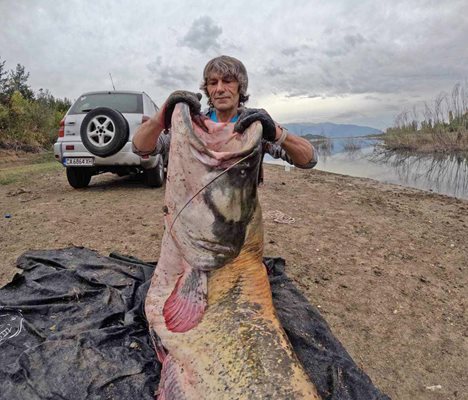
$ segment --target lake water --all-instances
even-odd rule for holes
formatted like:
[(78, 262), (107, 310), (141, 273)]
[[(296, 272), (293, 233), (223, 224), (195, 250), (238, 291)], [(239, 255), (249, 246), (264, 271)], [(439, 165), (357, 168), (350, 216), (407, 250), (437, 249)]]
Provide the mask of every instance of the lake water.
[[(315, 169), (352, 176), (370, 178), (383, 182), (396, 184), (434, 192), (460, 198), (468, 199), (468, 159), (460, 156), (436, 156), (428, 155), (400, 154), (384, 152), (378, 140), (373, 140), (355, 138), (351, 139), (336, 139), (314, 144), (319, 154), (319, 161)], [(265, 162), (278, 161), (265, 156)]]

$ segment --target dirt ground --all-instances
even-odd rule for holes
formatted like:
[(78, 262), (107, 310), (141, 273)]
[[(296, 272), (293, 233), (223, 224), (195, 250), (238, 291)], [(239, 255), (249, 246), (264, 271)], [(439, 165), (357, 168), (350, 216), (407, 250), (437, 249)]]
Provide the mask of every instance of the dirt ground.
[[(311, 170), (286, 172), (281, 167), (267, 166), (265, 173), (265, 183), (259, 191), (264, 215), (266, 239), (265, 255), (285, 257), (288, 273), (311, 302), (320, 309), (333, 331), (355, 360), (369, 375), (375, 384), (394, 399), (468, 399), (468, 334), (466, 314), (468, 251), (468, 202), (411, 189)], [(113, 250), (149, 261), (158, 259), (162, 234), (163, 199), (164, 189), (148, 189), (138, 180), (107, 175), (93, 178), (90, 187), (84, 190), (74, 190), (67, 184), (64, 169), (33, 175), (29, 180), (0, 186), (0, 285), (7, 283), (15, 273), (15, 259), (26, 250), (86, 246), (106, 255)]]

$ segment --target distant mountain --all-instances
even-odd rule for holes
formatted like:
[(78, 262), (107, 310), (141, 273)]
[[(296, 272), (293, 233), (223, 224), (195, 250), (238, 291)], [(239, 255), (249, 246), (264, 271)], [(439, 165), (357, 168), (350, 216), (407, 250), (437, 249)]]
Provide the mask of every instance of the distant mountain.
[(310, 134), (311, 133), (307, 133), (307, 134), (301, 136), (309, 140), (324, 140), (328, 138), (326, 136)]
[(284, 124), (285, 128), (292, 133), (302, 136), (309, 135), (318, 135), (332, 138), (343, 137), (351, 137), (381, 134), (381, 130), (370, 127), (348, 124), (338, 124), (326, 122), (327, 123), (294, 123)]

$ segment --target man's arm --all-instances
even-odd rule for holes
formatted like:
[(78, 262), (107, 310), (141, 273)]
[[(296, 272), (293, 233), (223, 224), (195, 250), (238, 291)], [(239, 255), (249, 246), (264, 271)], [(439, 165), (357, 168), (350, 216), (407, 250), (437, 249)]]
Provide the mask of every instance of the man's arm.
[(316, 164), (318, 159), (316, 151), (312, 144), (308, 140), (290, 133), (284, 128), (277, 124), (276, 129), (275, 142), (273, 142), (272, 147), (280, 147), (284, 150), (295, 166), (302, 168), (313, 168)]
[(192, 114), (199, 115), (201, 107), (200, 102), (202, 95), (198, 93), (194, 93), (187, 91), (178, 90), (172, 93), (165, 102), (159, 111), (156, 112), (154, 116), (140, 126), (134, 136), (132, 142), (133, 146), (133, 150), (136, 154), (143, 155), (148, 155), (154, 153), (156, 150), (158, 139), (162, 131), (170, 127), (172, 114), (176, 104), (182, 102), (188, 104), (188, 105)]
[(241, 133), (255, 121), (259, 121), (262, 125), (264, 146), (265, 150), (275, 158), (281, 158), (289, 162), (300, 168), (311, 168), (315, 166), (317, 162), (317, 155), (314, 148), (310, 142), (305, 139), (292, 134), (288, 132), (278, 124), (274, 122), (270, 115), (263, 109), (249, 109), (245, 108), (241, 113), (238, 120), (234, 126), (234, 130)]
[(132, 141), (133, 147), (134, 152), (140, 155), (148, 155), (153, 153), (156, 149), (157, 142), (160, 135), (164, 128), (164, 126), (161, 122), (162, 120), (161, 115), (161, 111), (158, 111), (154, 116), (147, 121), (142, 124), (138, 129), (135, 134)]

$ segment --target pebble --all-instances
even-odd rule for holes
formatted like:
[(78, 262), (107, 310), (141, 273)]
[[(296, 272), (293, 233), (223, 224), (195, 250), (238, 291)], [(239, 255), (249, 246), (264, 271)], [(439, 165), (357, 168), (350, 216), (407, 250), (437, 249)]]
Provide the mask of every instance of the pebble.
[(440, 385), (434, 385), (432, 386), (426, 386), (426, 389), (433, 391), (442, 389), (442, 386)]

